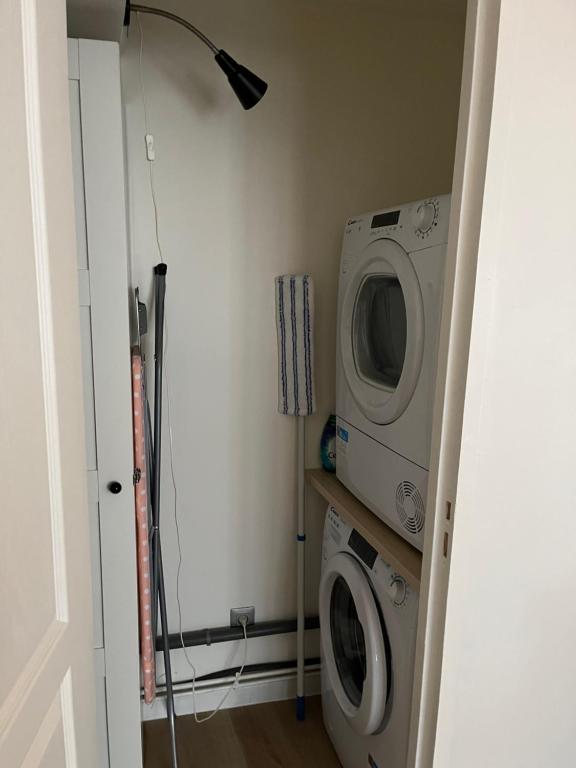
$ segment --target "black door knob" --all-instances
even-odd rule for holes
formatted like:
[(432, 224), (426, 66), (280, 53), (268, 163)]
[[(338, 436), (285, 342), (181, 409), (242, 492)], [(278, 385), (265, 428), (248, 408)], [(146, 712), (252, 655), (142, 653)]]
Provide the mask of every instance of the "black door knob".
[(116, 494), (120, 493), (122, 489), (122, 484), (117, 481), (113, 481), (108, 484), (108, 489), (111, 493)]

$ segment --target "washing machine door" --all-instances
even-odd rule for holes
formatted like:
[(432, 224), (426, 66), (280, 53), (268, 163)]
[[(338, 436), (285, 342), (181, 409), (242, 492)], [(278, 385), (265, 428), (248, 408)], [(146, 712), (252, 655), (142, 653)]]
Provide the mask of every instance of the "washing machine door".
[(419, 378), (424, 348), (424, 312), (422, 296), (416, 272), (406, 251), (395, 241), (383, 238), (374, 241), (360, 254), (353, 267), (354, 271), (343, 299), (340, 326), (340, 352), (347, 383), (359, 408), (370, 421), (379, 424), (389, 424), (399, 418), (410, 402)]
[(354, 557), (345, 553), (338, 553), (329, 559), (325, 567), (320, 586), (319, 607), (324, 669), (339, 706), (356, 732), (362, 735), (369, 735), (375, 732), (383, 722), (389, 690), (389, 675), (390, 661), (387, 656), (387, 644), (385, 640), (385, 631), (373, 593), (364, 570)]

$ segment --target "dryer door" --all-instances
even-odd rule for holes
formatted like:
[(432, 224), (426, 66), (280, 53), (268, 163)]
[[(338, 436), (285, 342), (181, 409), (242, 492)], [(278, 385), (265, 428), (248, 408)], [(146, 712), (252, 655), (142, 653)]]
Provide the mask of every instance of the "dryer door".
[(347, 383), (360, 409), (368, 419), (377, 424), (388, 424), (399, 418), (409, 404), (417, 384), (422, 362), (425, 335), (423, 302), (417, 275), (408, 254), (393, 240), (379, 239), (371, 243), (362, 253), (354, 265), (354, 275), (350, 281), (341, 307), (340, 352)]
[(319, 593), (320, 622), (324, 665), (332, 689), (341, 708), (354, 730), (362, 735), (373, 734), (381, 725), (384, 718), (390, 683), (390, 660), (387, 654), (387, 637), (373, 593), (363, 568), (353, 556), (345, 553), (338, 553), (329, 559), (324, 570)]

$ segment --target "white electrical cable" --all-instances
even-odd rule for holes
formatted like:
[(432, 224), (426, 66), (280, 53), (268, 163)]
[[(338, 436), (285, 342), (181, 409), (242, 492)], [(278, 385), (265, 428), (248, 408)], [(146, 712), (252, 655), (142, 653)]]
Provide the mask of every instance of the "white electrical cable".
[(192, 684), (193, 711), (195, 722), (200, 724), (208, 721), (219, 712), (228, 698), (232, 691), (236, 690), (238, 686), (247, 662), (248, 647), (247, 628), (247, 617), (243, 616), (240, 619), (243, 630), (244, 640), (244, 653), (243, 662), (240, 670), (236, 673), (234, 683), (228, 689), (215, 709), (207, 715), (199, 717), (196, 710), (196, 698), (195, 694), (196, 676), (194, 669)]
[[(186, 661), (192, 671), (192, 695), (194, 719), (199, 724), (206, 722), (219, 712), (230, 695), (238, 686), (247, 662), (248, 650), (247, 625), (247, 617), (242, 616), (240, 622), (243, 629), (244, 641), (244, 653), (243, 662), (235, 677), (233, 684), (227, 690), (215, 709), (203, 717), (198, 716), (196, 708), (196, 669), (187, 652), (183, 637), (182, 614), (182, 609), (180, 597), (180, 579), (183, 561), (178, 511), (178, 494), (174, 466), (174, 453), (171, 411), (170, 380), (168, 372), (168, 324), (165, 316), (164, 359), (164, 374), (167, 408), (169, 440), (169, 462), (174, 502), (173, 509), (178, 551), (178, 563), (176, 579), (176, 598), (178, 611), (179, 633), (182, 649)], [(136, 13), (140, 36), (139, 59), (139, 74), (144, 120), (145, 136), (149, 135), (148, 118), (143, 75), (143, 32), (139, 13)], [(147, 159), (149, 170), (149, 185), (153, 205), (156, 243), (161, 263), (165, 263), (163, 257), (159, 233), (159, 221), (152, 166), (153, 161)]]
[[(148, 116), (143, 74), (143, 47), (144, 39), (141, 21), (139, 13), (136, 13), (140, 36), (139, 57), (139, 72), (141, 96), (142, 101), (144, 122), (145, 134), (145, 142), (147, 137), (150, 133), (148, 125)], [(159, 234), (159, 223), (158, 208), (156, 199), (153, 169), (153, 162), (147, 158), (150, 189), (154, 212), (155, 234), (160, 261), (161, 263), (165, 263), (163, 257)]]

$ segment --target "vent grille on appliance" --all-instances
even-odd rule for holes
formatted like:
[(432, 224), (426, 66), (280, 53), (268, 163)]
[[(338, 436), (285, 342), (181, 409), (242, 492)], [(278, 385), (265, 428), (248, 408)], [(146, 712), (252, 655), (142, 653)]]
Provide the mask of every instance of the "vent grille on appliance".
[(412, 483), (408, 481), (403, 481), (397, 486), (396, 495), (396, 509), (401, 524), (405, 530), (414, 535), (419, 533), (424, 529), (425, 515), (425, 509), (422, 497), (416, 486)]

